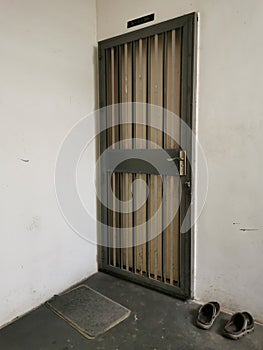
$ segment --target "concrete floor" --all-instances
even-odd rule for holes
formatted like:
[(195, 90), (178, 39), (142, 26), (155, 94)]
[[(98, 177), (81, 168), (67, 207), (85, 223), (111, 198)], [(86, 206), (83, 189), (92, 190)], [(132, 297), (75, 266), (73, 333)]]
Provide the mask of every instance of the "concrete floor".
[(98, 273), (87, 280), (86, 284), (130, 309), (132, 313), (130, 317), (104, 334), (93, 340), (87, 340), (65, 322), (43, 306), (32, 312), (0, 331), (0, 350), (7, 350), (92, 350), (121, 350), (162, 349), (167, 350), (171, 349), (178, 350), (189, 349), (212, 350), (216, 349), (231, 350), (235, 349), (246, 350), (263, 350), (263, 327), (257, 325), (254, 333), (248, 335), (237, 341), (225, 339), (220, 333), (229, 316), (225, 314), (221, 314), (210, 331), (201, 330), (195, 327), (194, 322), (198, 305), (192, 302), (184, 302), (140, 286), (102, 273)]

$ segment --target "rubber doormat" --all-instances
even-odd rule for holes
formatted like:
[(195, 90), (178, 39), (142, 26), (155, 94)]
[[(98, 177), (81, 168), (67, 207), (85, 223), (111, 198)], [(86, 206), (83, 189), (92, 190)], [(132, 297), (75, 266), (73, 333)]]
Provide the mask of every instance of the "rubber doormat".
[(46, 303), (47, 307), (67, 322), (84, 336), (89, 339), (93, 339), (98, 335), (103, 333), (118, 324), (130, 315), (130, 310), (117, 303), (85, 285), (82, 285), (61, 295), (54, 296), (51, 300)]

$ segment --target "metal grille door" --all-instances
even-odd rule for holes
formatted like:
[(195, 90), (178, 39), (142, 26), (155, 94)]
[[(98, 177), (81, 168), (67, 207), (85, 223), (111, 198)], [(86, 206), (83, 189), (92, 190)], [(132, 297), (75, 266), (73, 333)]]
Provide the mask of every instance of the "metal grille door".
[[(107, 107), (101, 114), (100, 124), (105, 126), (105, 132), (101, 132), (100, 146), (101, 162), (101, 191), (107, 203), (102, 204), (99, 219), (104, 225), (100, 233), (107, 237), (107, 247), (102, 247), (100, 269), (181, 297), (190, 297), (191, 267), (191, 230), (181, 235), (180, 228), (191, 199), (191, 176), (188, 159), (191, 155), (191, 140), (185, 140), (186, 136), (182, 128), (182, 121), (191, 128), (192, 121), (194, 44), (195, 13), (117, 37), (99, 43), (100, 77), (100, 107)], [(180, 118), (170, 118), (173, 113)], [(182, 146), (187, 144), (187, 152)]]

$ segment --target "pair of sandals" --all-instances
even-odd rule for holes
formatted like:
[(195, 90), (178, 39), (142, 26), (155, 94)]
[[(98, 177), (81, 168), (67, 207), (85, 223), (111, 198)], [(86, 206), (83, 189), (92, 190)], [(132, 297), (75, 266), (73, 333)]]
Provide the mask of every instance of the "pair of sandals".
[[(226, 324), (224, 328), (223, 335), (228, 338), (236, 340), (240, 338), (246, 334), (254, 331), (254, 320), (251, 314), (247, 312), (238, 312), (233, 314), (230, 320)], [(202, 306), (199, 310), (196, 322), (197, 326), (203, 329), (207, 330), (211, 328), (215, 320), (220, 314), (220, 306), (218, 302), (214, 302), (212, 301)]]

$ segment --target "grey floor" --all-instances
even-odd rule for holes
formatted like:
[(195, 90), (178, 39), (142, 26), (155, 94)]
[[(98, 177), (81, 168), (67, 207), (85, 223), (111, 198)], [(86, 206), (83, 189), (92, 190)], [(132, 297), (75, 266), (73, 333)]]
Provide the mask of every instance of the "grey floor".
[(243, 350), (263, 349), (263, 327), (257, 325), (254, 333), (248, 335), (237, 341), (228, 340), (221, 336), (221, 331), (229, 316), (222, 313), (210, 331), (204, 331), (195, 327), (194, 322), (198, 305), (192, 302), (184, 302), (149, 289), (102, 273), (98, 273), (88, 279), (85, 283), (98, 291), (129, 308), (132, 312), (130, 317), (104, 334), (93, 340), (87, 340), (65, 322), (43, 306), (32, 312), (0, 331), (0, 350), (7, 350), (80, 350), (107, 349), (111, 350), (172, 349), (176, 350), (191, 349), (199, 350), (216, 349), (228, 350), (237, 349)]

